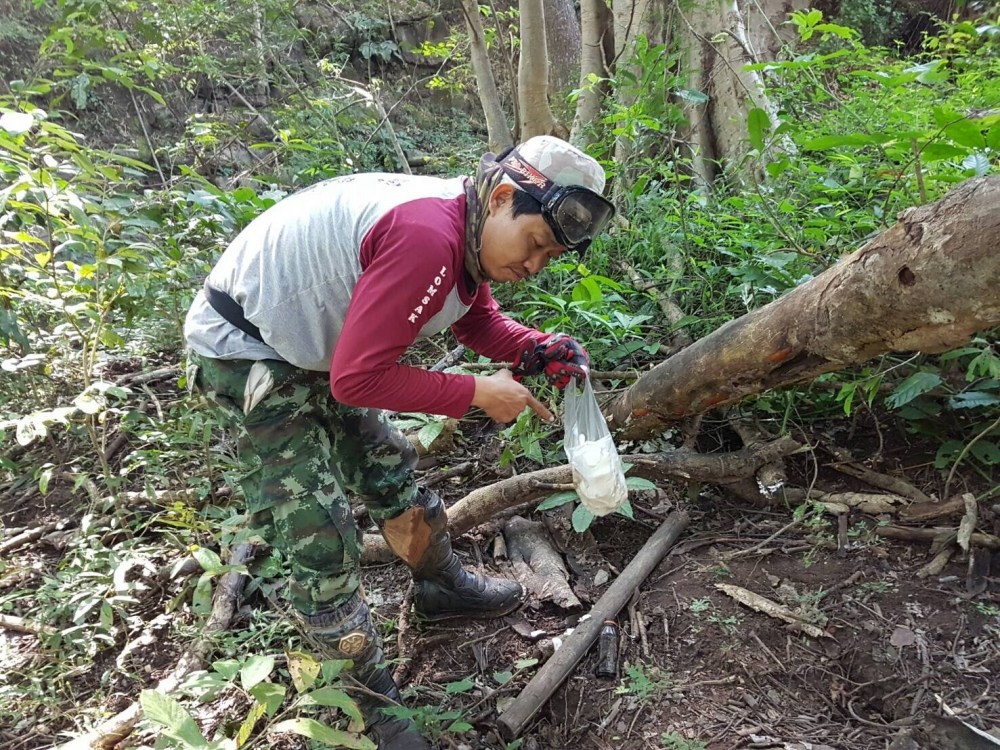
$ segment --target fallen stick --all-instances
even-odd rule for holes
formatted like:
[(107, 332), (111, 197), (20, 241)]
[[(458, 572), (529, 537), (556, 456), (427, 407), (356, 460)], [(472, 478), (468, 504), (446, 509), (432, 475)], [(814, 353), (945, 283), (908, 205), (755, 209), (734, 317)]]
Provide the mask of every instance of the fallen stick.
[(514, 701), (498, 718), (497, 722), (503, 736), (510, 742), (520, 735), (526, 725), (562, 683), (598, 637), (605, 620), (614, 618), (630, 599), (632, 595), (664, 557), (689, 522), (689, 515), (682, 510), (671, 514), (654, 533), (594, 606), (586, 620), (578, 624), (556, 652), (539, 670)]
[(42, 526), (27, 530), (15, 536), (0, 544), (0, 554), (4, 554), (23, 546), (32, 543), (46, 534), (59, 528), (59, 523), (50, 523)]
[[(204, 660), (212, 646), (212, 635), (227, 630), (237, 607), (237, 600), (245, 584), (246, 575), (232, 570), (222, 576), (213, 598), (213, 609), (203, 629), (203, 636), (183, 654), (174, 670), (153, 688), (164, 695), (177, 689), (192, 672), (202, 668)], [(62, 745), (58, 746), (57, 750), (90, 750), (94, 748), (109, 748), (115, 746), (131, 733), (140, 718), (141, 704), (137, 698), (129, 707), (97, 726), (93, 730)], [(228, 564), (237, 565), (247, 562), (255, 555), (255, 548), (247, 543), (236, 547)]]
[[(907, 541), (920, 541), (935, 542), (948, 539), (957, 540), (958, 529), (952, 528), (935, 528), (931, 529), (886, 526), (874, 528), (877, 536)], [(975, 532), (969, 538), (969, 543), (973, 546), (979, 546), (994, 549), (1000, 549), (1000, 537), (985, 533)]]
[(42, 637), (54, 634), (56, 631), (52, 628), (46, 625), (26, 620), (16, 616), (0, 614), (0, 628), (17, 632), (36, 635)]
[(800, 618), (791, 610), (784, 606), (744, 588), (728, 584), (716, 584), (715, 587), (738, 602), (754, 610), (785, 622), (813, 638), (827, 638), (831, 637), (823, 629)]

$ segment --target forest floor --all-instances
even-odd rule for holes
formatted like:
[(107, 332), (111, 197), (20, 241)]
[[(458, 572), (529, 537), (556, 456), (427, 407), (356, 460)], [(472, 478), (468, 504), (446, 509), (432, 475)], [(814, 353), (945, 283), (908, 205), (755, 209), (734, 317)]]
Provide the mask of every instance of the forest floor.
[[(410, 623), (396, 636), (409, 577), (400, 564), (372, 566), (364, 570), (364, 584), (387, 638), (387, 656), (395, 658), (403, 651), (404, 685), (411, 704), (437, 706), (426, 714), (443, 747), (467, 750), (512, 748), (498, 734), (496, 719), (537, 669), (522, 660), (544, 657), (544, 643), (572, 627), (672, 510), (682, 507), (692, 515), (688, 528), (620, 614), (620, 673), (616, 680), (595, 677), (596, 648), (586, 655), (526, 729), (519, 749), (580, 749), (761, 750), (954, 750), (981, 746), (965, 743), (963, 720), (988, 731), (1000, 728), (1000, 555), (994, 555), (984, 591), (970, 595), (967, 557), (957, 554), (938, 574), (918, 575), (933, 556), (928, 542), (897, 542), (874, 534), (883, 517), (853, 513), (841, 527), (828, 515), (794, 517), (791, 509), (756, 509), (708, 486), (693, 494), (682, 484), (671, 484), (633, 498), (637, 521), (618, 516), (598, 519), (584, 536), (596, 545), (597, 568), (572, 567), (571, 584), (585, 604), (572, 610), (532, 600), (512, 617), (487, 622), (458, 621), (426, 628)], [(11, 750), (51, 747), (66, 739), (73, 713), (84, 707), (119, 712), (171, 670), (205, 620), (186, 607), (168, 608), (182, 585), (173, 580), (146, 588), (140, 609), (147, 628), (160, 617), (160, 636), (140, 643), (139, 628), (96, 650), (92, 660), (78, 663), (50, 688), (67, 703), (39, 710), (0, 705), (0, 747)], [(475, 473), (438, 482), (436, 489), (450, 502), (497, 479), (497, 429), (480, 423), (467, 426), (463, 455), (431, 458), (424, 479), (459, 461), (473, 461)], [(272, 651), (281, 652), (282, 616), (262, 593), (280, 594), (280, 583), (261, 577), (213, 658), (239, 656), (269, 631)], [(51, 535), (5, 555), (0, 602), (17, 588), (28, 590), (64, 566), (65, 536)], [(0, 681), (8, 698), (53, 656), (34, 635), (0, 628)], [(51, 491), (44, 499), (0, 508), (4, 527), (35, 527), (79, 513), (80, 493)], [(940, 480), (914, 445), (887, 446), (870, 468), (902, 477), (934, 495)], [(496, 553), (499, 522), (490, 522), (455, 541), (466, 563), (499, 575), (513, 575), (512, 563)], [(734, 601), (718, 584), (737, 585), (783, 605), (820, 630), (813, 635)], [(246, 715), (248, 700), (234, 688), (196, 714), (208, 730)], [(454, 710), (474, 728), (461, 734), (447, 732), (432, 716)], [(40, 616), (45, 603), (25, 597), (6, 612), (29, 619)], [(977, 529), (995, 535), (1000, 529), (994, 509), (981, 508)], [(853, 490), (864, 489), (857, 480), (824, 470), (819, 480)], [(288, 735), (260, 741), (263, 747), (304, 747)], [(121, 748), (152, 743), (148, 729), (123, 741)], [(933, 523), (955, 529), (961, 515)]]

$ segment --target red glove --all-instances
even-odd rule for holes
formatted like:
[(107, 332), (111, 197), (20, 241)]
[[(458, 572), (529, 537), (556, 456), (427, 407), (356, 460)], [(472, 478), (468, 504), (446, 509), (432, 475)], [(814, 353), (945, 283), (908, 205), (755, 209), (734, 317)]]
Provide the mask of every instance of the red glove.
[(550, 382), (558, 388), (563, 389), (575, 378), (581, 380), (587, 377), (589, 366), (589, 357), (583, 347), (570, 336), (558, 333), (544, 343), (527, 346), (515, 359), (512, 370), (515, 379), (519, 382), (524, 376), (544, 373)]

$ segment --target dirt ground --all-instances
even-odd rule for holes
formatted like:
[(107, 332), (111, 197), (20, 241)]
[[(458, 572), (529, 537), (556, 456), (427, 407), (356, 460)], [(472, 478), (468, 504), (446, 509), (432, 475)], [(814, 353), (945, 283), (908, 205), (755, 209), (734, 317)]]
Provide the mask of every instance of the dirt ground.
[[(662, 520), (679, 507), (691, 513), (690, 525), (619, 616), (619, 677), (596, 678), (597, 648), (591, 650), (526, 728), (519, 749), (734, 750), (741, 748), (797, 750), (958, 750), (994, 746), (975, 744), (959, 719), (987, 731), (1000, 729), (1000, 555), (994, 555), (985, 592), (969, 595), (967, 558), (958, 553), (939, 574), (918, 575), (933, 556), (928, 542), (896, 542), (875, 535), (883, 517), (853, 512), (844, 528), (828, 515), (793, 517), (792, 509), (758, 509), (708, 486), (694, 498), (679, 484), (633, 496), (636, 520), (615, 516), (597, 520), (581, 539), (592, 544), (587, 560), (570, 557), (571, 583), (584, 604), (571, 610), (533, 600), (512, 617), (488, 622), (461, 621), (425, 628), (407, 622), (400, 640), (394, 635), (409, 577), (400, 564), (367, 567), (364, 582), (380, 622), (387, 626), (389, 658), (404, 656), (400, 670), (410, 703), (460, 711), (473, 730), (445, 735), (442, 746), (462, 750), (504, 750), (495, 721), (537, 669), (518, 662), (545, 658), (552, 640), (564, 635), (635, 555)], [(187, 644), (173, 639), (137, 652), (142, 669), (111, 670), (123, 644), (100, 652), (90, 668), (70, 677), (80, 681), (79, 702), (100, 699), (109, 714), (123, 708), (170, 670)], [(53, 746), (65, 722), (56, 715), (18, 724), (16, 706), (3, 712), (16, 720), (0, 729), (0, 747), (15, 750)], [(466, 534), (455, 545), (467, 563), (497, 574), (514, 575), (512, 564), (497, 550), (498, 521)], [(36, 636), (0, 629), (0, 665), (11, 680), (30, 666), (39, 649)], [(791, 625), (735, 601), (722, 585), (739, 586), (790, 609), (803, 625)], [(29, 526), (66, 514), (73, 500), (50, 498), (42, 505), (24, 507), (4, 518), (5, 524)], [(39, 544), (15, 553), (28, 568), (56, 570), (61, 555), (55, 547)], [(484, 469), (481, 474), (444, 480), (438, 488), (451, 502), (496, 477)], [(278, 618), (259, 592), (247, 601), (236, 630)], [(148, 595), (146, 622), (161, 614), (173, 591), (166, 586)], [(230, 694), (207, 710), (209, 726), (227, 712), (246, 709)], [(982, 508), (977, 529), (994, 534), (1000, 530), (993, 510)], [(472, 686), (457, 693), (445, 686), (470, 678)], [(121, 746), (139, 746), (152, 738), (135, 736)], [(176, 614), (189, 619), (190, 633), (197, 632), (198, 617)], [(109, 684), (98, 684), (105, 670), (115, 674)], [(955, 528), (958, 517), (937, 522)]]

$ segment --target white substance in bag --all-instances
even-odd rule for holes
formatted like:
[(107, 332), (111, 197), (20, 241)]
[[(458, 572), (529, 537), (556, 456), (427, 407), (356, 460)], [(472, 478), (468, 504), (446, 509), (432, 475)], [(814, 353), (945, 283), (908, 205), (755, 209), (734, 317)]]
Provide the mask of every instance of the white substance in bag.
[(627, 486), (619, 457), (588, 380), (580, 390), (574, 383), (566, 388), (564, 446), (572, 469), (577, 492), (586, 508), (596, 516), (608, 515), (618, 509), (627, 498)]

